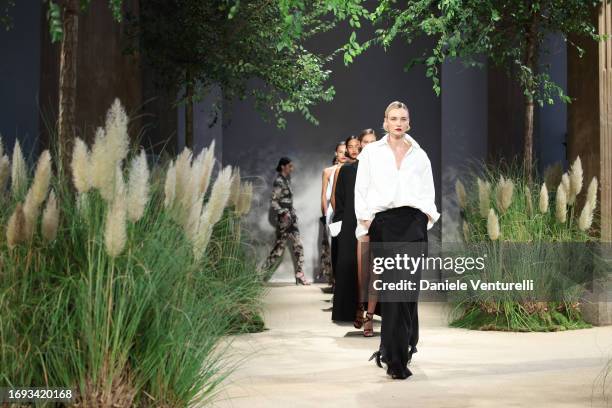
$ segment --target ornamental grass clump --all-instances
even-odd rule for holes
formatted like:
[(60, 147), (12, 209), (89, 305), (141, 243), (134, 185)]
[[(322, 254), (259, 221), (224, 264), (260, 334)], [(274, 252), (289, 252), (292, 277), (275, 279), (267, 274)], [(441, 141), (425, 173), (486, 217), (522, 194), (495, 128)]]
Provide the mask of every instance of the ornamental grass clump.
[[(30, 181), (27, 168), (13, 163), (15, 178), (0, 207), (0, 221), (5, 227), (0, 246), (0, 386), (46, 386), (69, 387), (75, 390), (75, 406), (100, 407), (183, 407), (210, 401), (232, 367), (226, 359), (220, 340), (225, 334), (262, 330), (260, 300), (264, 286), (258, 276), (252, 249), (247, 244), (247, 235), (235, 229), (241, 220), (235, 211), (227, 208), (232, 168), (222, 169), (214, 180), (210, 180), (214, 165), (213, 144), (191, 160), (189, 150), (168, 163), (159, 163), (142, 151), (129, 151), (128, 118), (121, 104), (115, 100), (107, 116), (104, 128), (98, 128), (92, 147), (76, 138), (71, 163), (71, 180), (60, 179), (52, 174), (53, 156), (43, 151)], [(197, 214), (194, 232), (184, 218), (187, 211)], [(20, 163), (20, 147), (12, 156)], [(206, 191), (209, 183), (214, 185), (209, 195)], [(240, 210), (249, 211), (244, 202)]]
[[(474, 178), (474, 183), (465, 183), (466, 189), (457, 188), (458, 201), (466, 203), (460, 207), (463, 219), (461, 230), (468, 251), (477, 251), (472, 254), (479, 257), (483, 252), (489, 256), (487, 265), (491, 273), (484, 277), (509, 282), (531, 279), (543, 285), (536, 285), (532, 298), (481, 291), (456, 294), (453, 326), (502, 330), (560, 330), (587, 326), (580, 314), (580, 299), (585, 289), (587, 273), (577, 266), (578, 272), (565, 271), (558, 262), (565, 259), (568, 264), (587, 257), (575, 248), (583, 248), (583, 252), (591, 256), (587, 245), (596, 241), (597, 217), (597, 179), (593, 178), (585, 192), (583, 188), (583, 168), (578, 156), (565, 174), (557, 164), (546, 171), (546, 180), (541, 179), (530, 186), (518, 165), (505, 170), (485, 166)], [(483, 279), (482, 275), (465, 273), (460, 279)], [(596, 261), (586, 259), (583, 264), (592, 264)], [(491, 185), (495, 185), (495, 195), (491, 194)], [(573, 260), (567, 257), (570, 252), (576, 256)], [(570, 242), (573, 247), (562, 246)], [(455, 185), (465, 185), (458, 181)], [(552, 183), (556, 183), (550, 193)]]

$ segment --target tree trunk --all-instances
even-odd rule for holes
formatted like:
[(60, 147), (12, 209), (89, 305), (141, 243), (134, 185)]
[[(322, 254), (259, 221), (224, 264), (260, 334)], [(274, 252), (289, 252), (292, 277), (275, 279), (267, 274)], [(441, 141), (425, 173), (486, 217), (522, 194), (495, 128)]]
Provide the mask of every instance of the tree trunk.
[(73, 139), (76, 135), (76, 119), (75, 115), (76, 107), (77, 73), (78, 18), (79, 6), (78, 0), (66, 0), (63, 12), (63, 34), (61, 44), (60, 66), (59, 79), (59, 104), (58, 135), (57, 146), (59, 153), (59, 159), (60, 172), (68, 175), (73, 143)]
[(185, 119), (185, 146), (193, 150), (193, 91), (194, 87), (191, 78), (189, 74), (187, 74), (186, 89)]
[(533, 97), (527, 96), (525, 98), (524, 121), (524, 145), (523, 149), (524, 157), (523, 165), (528, 184), (532, 184), (533, 162), (533, 144), (534, 110), (534, 102)]
[[(534, 120), (534, 97), (537, 90), (535, 81), (531, 79), (526, 85), (525, 94), (524, 119), (524, 135), (523, 161), (524, 173), (527, 179), (527, 183), (531, 186), (533, 178), (533, 142)], [(537, 14), (534, 13), (526, 34), (525, 51), (525, 58), (524, 63), (531, 71), (532, 78), (537, 74), (538, 45), (537, 30)]]

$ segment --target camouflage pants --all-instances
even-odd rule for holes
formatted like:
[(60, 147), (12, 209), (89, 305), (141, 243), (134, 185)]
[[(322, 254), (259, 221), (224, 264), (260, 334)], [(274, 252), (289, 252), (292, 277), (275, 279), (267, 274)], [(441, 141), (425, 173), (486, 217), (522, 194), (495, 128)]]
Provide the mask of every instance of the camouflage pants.
[(296, 274), (303, 273), (304, 261), (304, 251), (299, 231), (297, 225), (297, 217), (292, 213), (289, 222), (284, 222), (280, 219), (276, 228), (276, 240), (270, 253), (264, 264), (264, 269), (268, 270), (276, 266), (276, 265), (280, 260), (282, 258), (287, 241), (290, 240), (292, 245), (293, 253), (296, 259)]

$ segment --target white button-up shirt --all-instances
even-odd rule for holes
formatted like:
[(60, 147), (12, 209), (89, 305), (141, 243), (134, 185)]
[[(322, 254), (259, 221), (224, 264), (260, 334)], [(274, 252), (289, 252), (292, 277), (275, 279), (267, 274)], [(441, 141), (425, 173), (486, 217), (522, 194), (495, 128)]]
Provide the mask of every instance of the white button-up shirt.
[(366, 145), (358, 157), (359, 163), (356, 177), (355, 192), (355, 211), (358, 224), (356, 231), (356, 237), (367, 234), (367, 230), (359, 221), (372, 220), (376, 213), (397, 207), (408, 206), (419, 209), (430, 217), (427, 229), (431, 229), (433, 225), (440, 217), (435, 204), (435, 190), (431, 164), (427, 154), (413, 138), (405, 133), (404, 138), (410, 142), (411, 146), (402, 159), (399, 171), (398, 171), (394, 154), (388, 142), (388, 135), (377, 141)]

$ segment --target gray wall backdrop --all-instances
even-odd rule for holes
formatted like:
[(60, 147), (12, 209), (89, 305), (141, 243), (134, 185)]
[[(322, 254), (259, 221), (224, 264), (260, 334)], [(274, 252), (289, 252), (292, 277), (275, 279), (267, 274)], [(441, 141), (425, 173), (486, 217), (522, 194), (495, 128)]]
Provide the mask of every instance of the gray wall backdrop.
[(17, 1), (10, 14), (13, 20), (13, 28), (8, 31), (0, 28), (0, 99), (1, 103), (0, 116), (0, 131), (5, 147), (5, 151), (11, 152), (15, 138), (19, 138), (24, 153), (27, 157), (36, 145), (36, 141), (39, 135), (39, 121), (38, 98), (40, 74), (40, 25), (42, 1)]

